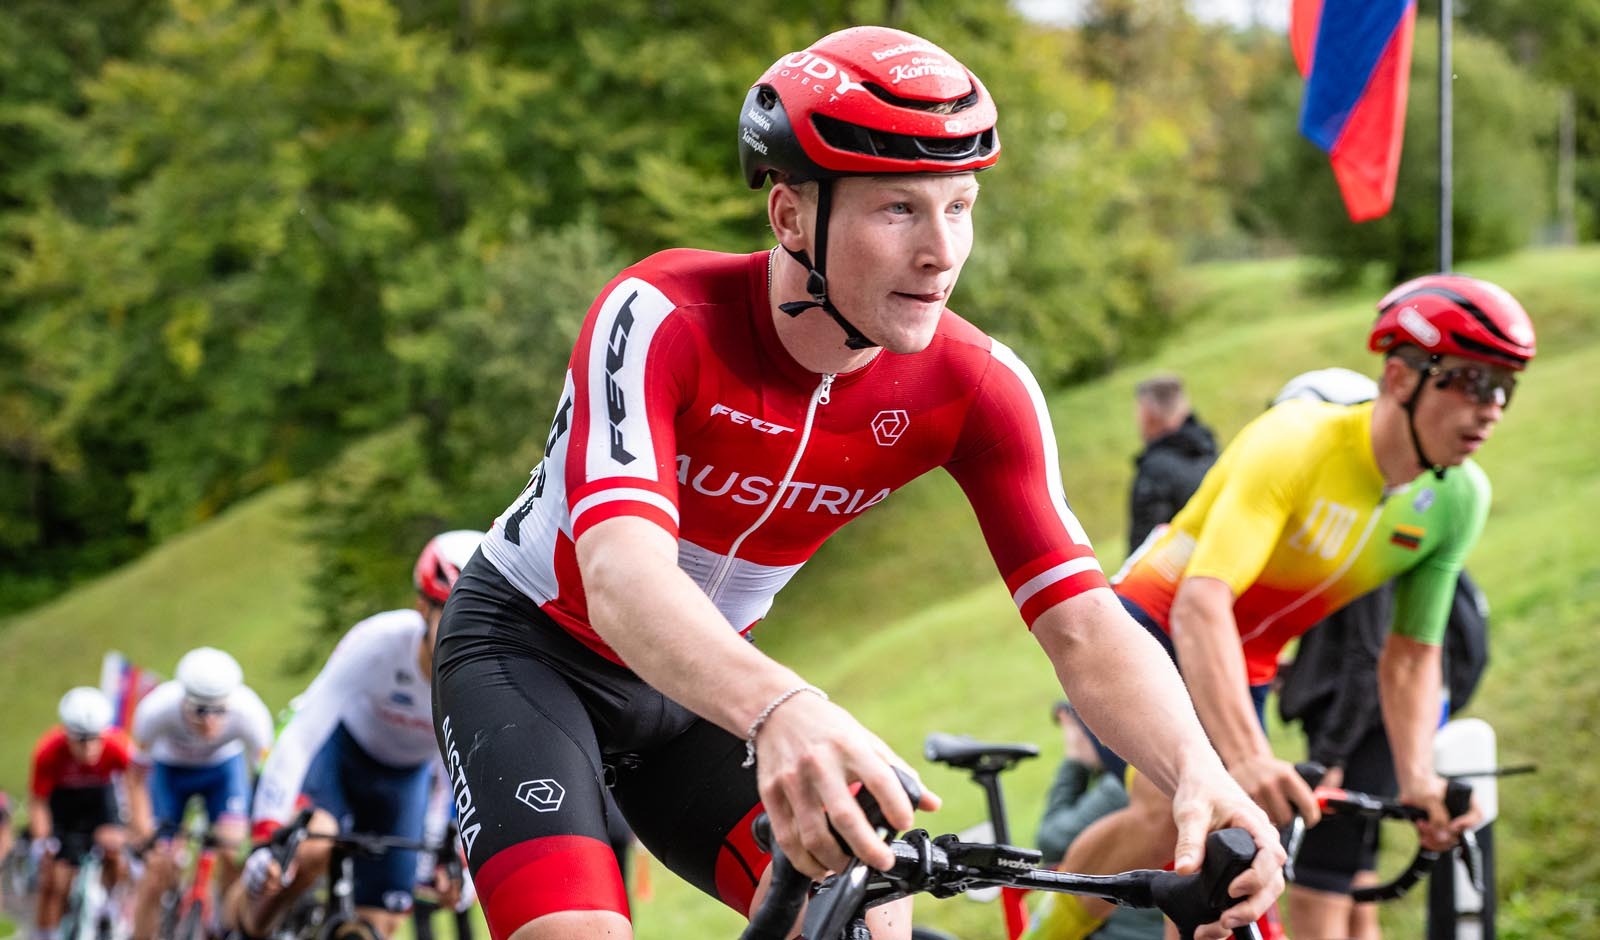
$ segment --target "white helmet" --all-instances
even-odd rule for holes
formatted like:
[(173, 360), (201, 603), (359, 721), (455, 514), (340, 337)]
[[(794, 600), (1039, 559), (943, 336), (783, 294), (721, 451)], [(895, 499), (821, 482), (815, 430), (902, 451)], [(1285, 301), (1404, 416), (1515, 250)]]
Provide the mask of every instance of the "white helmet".
[(69, 690), (61, 699), (58, 706), (58, 715), (63, 726), (70, 735), (81, 737), (89, 737), (101, 735), (111, 726), (113, 715), (113, 706), (108, 697), (97, 687), (81, 686)]
[(1334, 367), (1310, 371), (1294, 377), (1273, 398), (1271, 406), (1293, 399), (1328, 402), (1343, 405), (1352, 405), (1374, 400), (1378, 391), (1377, 383), (1373, 379), (1352, 370)]
[(180, 660), (176, 669), (176, 677), (189, 698), (202, 701), (214, 702), (226, 699), (242, 684), (242, 670), (238, 662), (228, 653), (211, 647), (199, 647), (188, 652)]

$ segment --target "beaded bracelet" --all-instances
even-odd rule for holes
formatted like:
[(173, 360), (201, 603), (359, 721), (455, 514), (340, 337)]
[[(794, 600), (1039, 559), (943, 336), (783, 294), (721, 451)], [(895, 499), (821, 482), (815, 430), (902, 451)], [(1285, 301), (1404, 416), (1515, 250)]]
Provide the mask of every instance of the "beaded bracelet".
[(749, 768), (756, 766), (756, 736), (774, 711), (791, 698), (803, 692), (813, 693), (825, 701), (829, 701), (829, 696), (819, 688), (808, 684), (803, 684), (783, 692), (764, 708), (752, 722), (747, 732), (745, 743), (747, 755), (740, 767)]

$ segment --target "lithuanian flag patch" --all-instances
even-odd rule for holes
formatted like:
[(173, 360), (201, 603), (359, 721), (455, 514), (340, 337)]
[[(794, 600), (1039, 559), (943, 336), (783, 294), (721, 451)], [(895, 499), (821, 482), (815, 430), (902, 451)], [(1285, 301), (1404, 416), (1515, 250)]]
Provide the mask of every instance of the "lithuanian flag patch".
[(1410, 550), (1418, 549), (1426, 531), (1420, 526), (1404, 525), (1397, 525), (1391, 535), (1390, 542)]

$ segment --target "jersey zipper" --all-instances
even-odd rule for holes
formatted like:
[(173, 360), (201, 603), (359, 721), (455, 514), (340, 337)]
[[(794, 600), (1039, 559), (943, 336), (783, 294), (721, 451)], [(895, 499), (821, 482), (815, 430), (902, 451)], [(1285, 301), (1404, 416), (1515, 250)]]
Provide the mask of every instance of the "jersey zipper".
[(818, 407), (829, 403), (831, 387), (836, 374), (822, 374), (820, 383), (811, 395), (804, 423), (796, 451), (766, 508), (753, 524), (738, 536), (732, 544), (726, 557), (707, 582), (706, 593), (714, 603), (731, 570), (742, 544), (769, 519), (778, 506), (792, 480), (807, 447)]

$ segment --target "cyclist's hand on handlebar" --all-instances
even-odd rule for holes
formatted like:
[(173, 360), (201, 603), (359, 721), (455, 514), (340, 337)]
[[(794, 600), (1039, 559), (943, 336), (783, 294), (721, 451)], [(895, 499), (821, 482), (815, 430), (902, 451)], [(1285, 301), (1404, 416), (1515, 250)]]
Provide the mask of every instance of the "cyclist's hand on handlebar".
[(1254, 922), (1272, 906), (1284, 889), (1283, 867), (1286, 857), (1279, 833), (1262, 811), (1231, 777), (1221, 773), (1209, 777), (1184, 776), (1173, 799), (1173, 812), (1179, 835), (1175, 851), (1175, 871), (1186, 874), (1197, 871), (1203, 859), (1206, 836), (1210, 831), (1238, 826), (1248, 832), (1257, 849), (1251, 867), (1232, 881), (1228, 894), (1239, 901), (1229, 908), (1218, 923), (1205, 926), (1196, 933), (1197, 940), (1221, 940), (1234, 928)]
[(1462, 833), (1475, 828), (1482, 822), (1483, 812), (1475, 797), (1466, 812), (1454, 817), (1445, 804), (1447, 781), (1441, 777), (1433, 776), (1426, 787), (1419, 790), (1403, 790), (1399, 795), (1399, 802), (1426, 810), (1429, 818), (1417, 822), (1420, 843), (1424, 849), (1440, 852), (1448, 851), (1461, 840)]
[[(900, 831), (913, 827), (913, 809), (890, 764), (907, 767), (876, 735), (872, 734), (842, 708), (811, 695), (793, 697), (772, 713), (757, 738), (757, 771), (759, 792), (771, 823), (773, 835), (794, 867), (812, 878), (843, 870), (852, 854), (874, 868), (887, 869), (894, 863), (893, 854), (865, 818), (850, 787), (856, 780), (875, 797), (889, 825)], [(940, 799), (926, 790), (918, 808), (936, 810)]]
[(248, 893), (253, 896), (269, 896), (278, 893), (293, 877), (293, 864), (288, 872), (282, 871), (272, 848), (265, 844), (254, 849), (247, 858), (241, 876)]
[(1321, 814), (1314, 792), (1293, 764), (1267, 753), (1246, 758), (1231, 765), (1229, 771), (1242, 788), (1267, 814), (1272, 823), (1281, 826), (1291, 823), (1297, 814), (1309, 826), (1314, 826), (1320, 819)]

